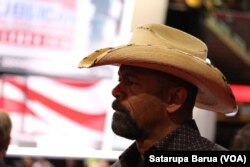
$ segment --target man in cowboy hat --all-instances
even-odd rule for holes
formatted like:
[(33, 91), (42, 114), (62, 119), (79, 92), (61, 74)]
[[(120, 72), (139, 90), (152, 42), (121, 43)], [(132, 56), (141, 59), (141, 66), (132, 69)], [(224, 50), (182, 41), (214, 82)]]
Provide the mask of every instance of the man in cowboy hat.
[(79, 64), (79, 68), (86, 68), (104, 65), (119, 65), (119, 84), (113, 89), (112, 94), (116, 98), (112, 106), (115, 111), (113, 115), (112, 128), (116, 134), (129, 139), (136, 140), (119, 158), (119, 160), (113, 166), (137, 166), (143, 163), (144, 156), (147, 151), (154, 150), (224, 150), (224, 148), (200, 136), (198, 129), (192, 117), (192, 111), (194, 106), (208, 110), (224, 113), (228, 113), (236, 111), (237, 106), (231, 90), (225, 78), (221, 72), (206, 61), (207, 51), (206, 45), (198, 39), (186, 33), (168, 26), (157, 24), (147, 24), (136, 28), (129, 44), (122, 46), (111, 48), (106, 48), (98, 50), (83, 59)]

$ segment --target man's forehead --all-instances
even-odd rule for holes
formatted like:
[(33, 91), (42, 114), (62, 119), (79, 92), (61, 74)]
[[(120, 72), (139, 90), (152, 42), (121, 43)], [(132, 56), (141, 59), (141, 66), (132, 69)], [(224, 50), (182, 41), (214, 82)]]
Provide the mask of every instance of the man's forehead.
[(141, 67), (128, 65), (121, 65), (119, 69), (118, 74), (119, 76), (123, 75), (127, 75), (135, 77), (149, 75), (157, 77), (164, 78), (166, 81), (167, 79), (169, 83), (171, 82), (175, 82), (177, 83), (182, 82), (186, 82), (179, 78), (172, 75), (168, 74), (167, 73), (155, 70)]
[(140, 73), (138, 74), (143, 73), (151, 73), (149, 72), (153, 73), (152, 72), (156, 73), (157, 71), (141, 67), (126, 65), (121, 65), (119, 69), (118, 74), (127, 73), (127, 72)]
[(121, 65), (118, 72), (120, 73), (130, 71), (137, 71), (141, 68), (139, 67), (131, 66), (127, 65)]

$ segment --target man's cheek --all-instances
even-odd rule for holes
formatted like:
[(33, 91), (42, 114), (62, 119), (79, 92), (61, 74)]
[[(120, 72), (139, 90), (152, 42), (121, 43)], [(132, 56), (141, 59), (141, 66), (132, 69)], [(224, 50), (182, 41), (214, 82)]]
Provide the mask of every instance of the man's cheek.
[(161, 112), (166, 109), (165, 108), (164, 102), (159, 98), (158, 97), (147, 94), (140, 94), (140, 95), (132, 97), (128, 100), (128, 103), (131, 109), (131, 116), (135, 118), (140, 117), (145, 117), (152, 114), (153, 111), (154, 113), (155, 114), (160, 114), (157, 112)]

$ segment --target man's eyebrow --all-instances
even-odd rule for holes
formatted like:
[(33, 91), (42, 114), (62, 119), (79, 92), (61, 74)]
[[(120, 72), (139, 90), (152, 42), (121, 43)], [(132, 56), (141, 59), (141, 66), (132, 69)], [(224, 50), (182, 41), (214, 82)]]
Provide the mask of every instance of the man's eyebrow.
[(126, 77), (130, 77), (137, 78), (138, 77), (135, 72), (136, 71), (128, 70), (119, 70), (118, 73), (119, 77), (120, 76), (122, 75)]

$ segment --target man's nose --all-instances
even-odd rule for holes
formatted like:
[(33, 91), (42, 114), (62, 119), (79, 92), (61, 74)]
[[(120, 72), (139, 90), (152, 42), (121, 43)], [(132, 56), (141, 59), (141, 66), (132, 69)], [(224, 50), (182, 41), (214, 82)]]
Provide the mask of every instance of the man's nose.
[(119, 83), (117, 86), (113, 88), (112, 93), (112, 94), (116, 99), (121, 100), (122, 100), (122, 99), (124, 95), (123, 96), (124, 93), (122, 91), (121, 86)]

